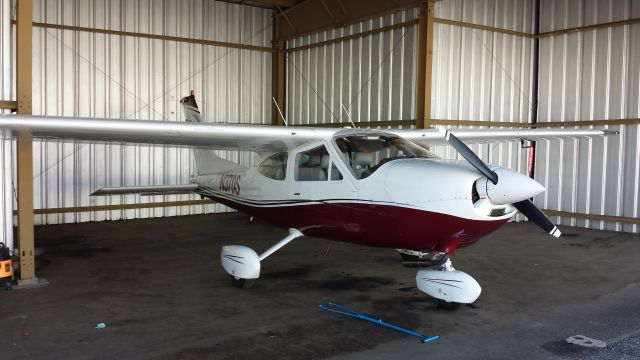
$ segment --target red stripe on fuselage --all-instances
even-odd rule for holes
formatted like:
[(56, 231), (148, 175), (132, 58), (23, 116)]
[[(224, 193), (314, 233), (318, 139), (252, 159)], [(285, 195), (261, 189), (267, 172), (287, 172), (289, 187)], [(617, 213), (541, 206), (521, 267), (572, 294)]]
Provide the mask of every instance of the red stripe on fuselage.
[(508, 219), (489, 221), (472, 220), (444, 214), (386, 204), (354, 202), (311, 202), (307, 204), (284, 204), (277, 206), (255, 206), (208, 194), (206, 196), (235, 209), (265, 220), (273, 225), (283, 228), (295, 228), (307, 235), (369, 246), (429, 251), (444, 251), (451, 254), (458, 247), (469, 246), (505, 223)]

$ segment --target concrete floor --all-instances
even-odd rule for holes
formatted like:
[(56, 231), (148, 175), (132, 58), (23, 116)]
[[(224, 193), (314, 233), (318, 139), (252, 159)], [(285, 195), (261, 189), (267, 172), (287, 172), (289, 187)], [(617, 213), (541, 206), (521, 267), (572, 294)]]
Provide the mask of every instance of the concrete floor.
[[(415, 289), (415, 270), (402, 267), (395, 251), (333, 243), (324, 257), (326, 241), (312, 238), (299, 238), (264, 262), (262, 277), (251, 290), (234, 289), (220, 265), (219, 252), (222, 244), (246, 244), (260, 251), (284, 236), (287, 232), (256, 222), (250, 223), (245, 215), (227, 214), (37, 227), (37, 246), (45, 251), (45, 259), (51, 262), (37, 273), (52, 284), (39, 290), (0, 291), (0, 359), (147, 359), (372, 359), (407, 358), (450, 359), (639, 358), (640, 326), (640, 236), (564, 227), (562, 239), (551, 238), (530, 223), (508, 224), (471, 248), (461, 250), (452, 258), (456, 267), (473, 275), (484, 288), (478, 302), (453, 312), (437, 308), (434, 301)], [(441, 335), (437, 341), (423, 345), (415, 338), (360, 320), (318, 310), (317, 305), (330, 300), (428, 335)], [(564, 343), (564, 339), (577, 333), (609, 342), (606, 349), (584, 348)], [(94, 328), (101, 321), (107, 325), (102, 331)]]

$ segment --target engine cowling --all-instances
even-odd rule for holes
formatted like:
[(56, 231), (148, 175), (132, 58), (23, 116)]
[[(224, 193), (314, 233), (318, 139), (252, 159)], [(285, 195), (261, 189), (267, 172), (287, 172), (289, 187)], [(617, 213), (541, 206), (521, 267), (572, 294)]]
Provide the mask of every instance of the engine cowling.
[(417, 272), (416, 279), (417, 287), (423, 292), (435, 298), (449, 302), (464, 303), (473, 303), (481, 295), (481, 288), (478, 282), (472, 277), (466, 273), (458, 270), (432, 269), (423, 269)]
[(259, 278), (261, 268), (258, 254), (252, 249), (248, 247), (239, 245), (222, 246), (221, 259), (222, 265), (226, 272), (237, 278), (244, 279), (255, 279)]

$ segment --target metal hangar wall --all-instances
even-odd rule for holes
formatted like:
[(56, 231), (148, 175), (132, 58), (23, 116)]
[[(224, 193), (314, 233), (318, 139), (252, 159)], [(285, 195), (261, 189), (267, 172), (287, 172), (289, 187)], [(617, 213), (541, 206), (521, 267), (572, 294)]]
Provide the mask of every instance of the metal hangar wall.
[[(33, 0), (33, 114), (179, 121), (183, 121), (179, 100), (194, 89), (205, 119), (212, 122), (255, 123), (270, 122), (272, 10), (215, 1), (71, 1)], [(160, 146), (89, 144), (52, 141), (34, 141), (34, 203), (36, 224), (47, 224), (182, 215), (224, 211), (226, 207), (188, 195), (144, 197), (132, 196), (88, 197), (94, 189), (105, 186), (187, 183), (194, 168), (190, 149)], [(3, 41), (12, 41), (12, 45), (2, 44), (2, 49), (15, 49), (15, 25), (11, 23), (15, 1), (2, 0)], [(254, 158), (237, 152), (221, 152), (223, 156), (249, 164)], [(5, 176), (4, 198), (9, 198), (11, 193), (10, 179)], [(3, 71), (10, 71), (16, 65), (15, 56), (8, 70), (3, 60)], [(144, 203), (157, 204), (148, 208)]]
[[(538, 122), (542, 125), (556, 125), (560, 122), (571, 125), (604, 127), (621, 132), (619, 136), (590, 140), (560, 140), (540, 142), (536, 166), (536, 179), (547, 186), (547, 192), (535, 200), (543, 208), (558, 210), (560, 215), (566, 212), (599, 215), (579, 218), (558, 217), (560, 224), (627, 232), (639, 233), (640, 180), (640, 2), (636, 0), (560, 1), (542, 0), (541, 5), (540, 30), (546, 36), (540, 38), (540, 83)], [(586, 27), (583, 31), (556, 32), (563, 29), (574, 29)], [(598, 24), (611, 24), (614, 26), (598, 26)], [(605, 215), (616, 216), (619, 221)]]

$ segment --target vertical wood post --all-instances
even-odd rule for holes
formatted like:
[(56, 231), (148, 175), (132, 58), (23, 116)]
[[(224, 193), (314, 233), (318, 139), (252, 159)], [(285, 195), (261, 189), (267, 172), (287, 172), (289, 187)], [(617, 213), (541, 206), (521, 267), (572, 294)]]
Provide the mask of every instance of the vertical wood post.
[[(26, 284), (36, 282), (34, 254), (34, 226), (33, 203), (33, 176), (32, 137), (30, 133), (18, 133), (17, 138), (17, 150), (18, 234), (18, 245), (20, 252), (20, 281)], [(17, 113), (23, 115), (32, 115), (32, 17), (33, 11), (32, 0), (17, 0), (17, 42), (16, 66), (17, 74), (17, 98), (18, 106)]]
[(434, 3), (431, 1), (420, 4), (419, 11), (418, 38), (418, 47), (416, 103), (416, 128), (429, 128), (431, 117), (431, 90), (432, 68), (434, 9)]
[[(281, 40), (277, 40), (278, 36), (279, 23), (280, 21), (278, 16), (274, 15), (274, 21), (272, 67), (272, 88), (273, 95), (284, 116), (286, 116), (285, 98), (286, 96), (286, 70), (285, 61), (286, 57), (285, 50), (285, 41)], [(284, 122), (275, 105), (272, 102), (272, 125), (284, 125)]]

